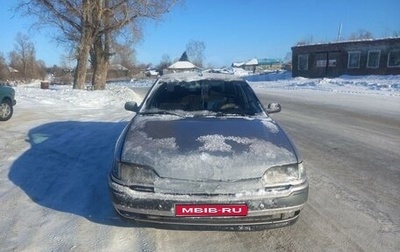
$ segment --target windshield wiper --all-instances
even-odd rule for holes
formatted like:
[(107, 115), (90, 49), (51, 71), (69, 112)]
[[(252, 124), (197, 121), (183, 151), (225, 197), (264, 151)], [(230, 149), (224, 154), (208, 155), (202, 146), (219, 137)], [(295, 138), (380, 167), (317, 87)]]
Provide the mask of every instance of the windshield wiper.
[(224, 117), (233, 116), (248, 117), (252, 116), (252, 115), (244, 113), (238, 112), (216, 112), (215, 116), (218, 117)]
[(142, 115), (161, 115), (159, 114), (168, 115), (173, 115), (181, 117), (184, 117), (184, 115), (176, 112), (175, 111), (163, 110), (155, 110), (151, 111), (148, 111), (139, 113)]

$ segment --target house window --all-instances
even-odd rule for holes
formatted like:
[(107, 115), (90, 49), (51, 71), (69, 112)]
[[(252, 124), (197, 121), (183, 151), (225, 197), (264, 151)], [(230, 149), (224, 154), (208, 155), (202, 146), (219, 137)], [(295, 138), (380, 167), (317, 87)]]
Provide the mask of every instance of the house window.
[(329, 67), (336, 67), (337, 60), (335, 59), (329, 59)]
[(400, 67), (400, 50), (392, 50), (394, 51), (390, 51), (388, 57), (388, 67)]
[(298, 70), (308, 70), (308, 54), (302, 54), (304, 55), (299, 55), (298, 58)]
[(368, 68), (379, 68), (380, 54), (380, 50), (372, 50), (368, 52), (368, 56), (367, 65)]
[(320, 68), (325, 68), (327, 64), (327, 60), (317, 60), (316, 65), (317, 68), (322, 67)]
[(348, 52), (348, 68), (359, 68), (360, 66), (360, 54), (362, 54), (358, 51), (351, 51), (353, 52)]

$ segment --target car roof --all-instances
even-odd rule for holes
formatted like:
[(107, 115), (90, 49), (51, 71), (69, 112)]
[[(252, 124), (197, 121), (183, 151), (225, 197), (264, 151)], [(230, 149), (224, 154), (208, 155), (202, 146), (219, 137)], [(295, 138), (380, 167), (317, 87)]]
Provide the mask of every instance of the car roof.
[(160, 77), (158, 81), (165, 82), (188, 82), (204, 80), (213, 80), (234, 81), (244, 81), (243, 79), (237, 76), (228, 74), (215, 73), (195, 72), (184, 72), (180, 73), (174, 73), (166, 74)]

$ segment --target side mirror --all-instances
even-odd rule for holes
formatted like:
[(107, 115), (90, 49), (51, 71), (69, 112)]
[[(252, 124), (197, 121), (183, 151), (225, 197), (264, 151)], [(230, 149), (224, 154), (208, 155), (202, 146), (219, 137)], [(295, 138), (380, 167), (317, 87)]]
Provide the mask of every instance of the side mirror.
[(136, 102), (126, 102), (125, 105), (125, 110), (133, 112), (136, 112), (137, 113), (139, 109), (139, 108)]
[(281, 111), (281, 109), (282, 109), (280, 104), (278, 103), (270, 103), (267, 108), (266, 112), (269, 113), (277, 113)]

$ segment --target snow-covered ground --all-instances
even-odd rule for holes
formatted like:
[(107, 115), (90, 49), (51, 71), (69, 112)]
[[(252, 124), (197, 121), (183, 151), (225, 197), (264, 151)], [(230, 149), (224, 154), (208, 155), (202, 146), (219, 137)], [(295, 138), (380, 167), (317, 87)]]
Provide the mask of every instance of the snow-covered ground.
[(248, 76), (244, 77), (248, 81), (261, 84), (256, 86), (266, 86), (270, 88), (284, 89), (286, 90), (303, 89), (323, 91), (347, 93), (377, 94), (388, 95), (399, 95), (400, 87), (400, 76), (393, 75), (389, 76), (367, 76), (363, 77), (357, 76), (343, 76), (335, 78), (310, 79), (301, 77), (291, 78), (291, 72), (281, 71), (270, 73), (269, 74)]
[[(48, 89), (40, 89), (40, 82), (15, 86), (17, 103), (12, 120), (0, 123), (0, 213), (2, 217), (0, 221), (0, 251), (165, 251), (176, 250), (182, 251), (192, 248), (176, 237), (181, 236), (187, 239), (190, 234), (178, 233), (167, 233), (174, 231), (155, 230), (128, 225), (117, 218), (110, 203), (107, 188), (107, 174), (112, 156), (113, 146), (119, 134), (133, 114), (123, 109), (124, 103), (131, 100), (140, 102), (146, 89), (141, 88), (151, 86), (152, 81), (108, 84), (106, 91), (91, 91), (73, 90), (67, 86), (52, 86)], [(398, 117), (400, 109), (400, 76), (372, 76), (360, 77), (344, 76), (333, 79), (316, 79), (292, 78), (286, 73), (271, 73), (262, 80), (250, 84), (261, 93), (277, 92), (282, 96), (303, 96), (307, 98), (307, 102), (327, 106), (340, 106), (349, 110), (356, 109), (364, 110), (378, 109), (381, 105), (383, 113)], [(192, 251), (211, 250), (210, 244), (217, 246), (221, 243), (224, 247), (216, 247), (215, 251), (246, 251), (246, 235), (241, 234), (232, 239), (231, 233), (218, 234), (219, 239), (226, 239), (221, 242), (217, 241), (213, 232), (197, 233), (203, 239), (193, 239)], [(394, 244), (389, 248), (400, 248), (400, 227), (395, 224), (387, 225), (396, 234)], [(204, 240), (211, 241), (207, 246), (201, 247)], [(257, 239), (269, 239), (261, 234)], [(241, 242), (238, 248), (237, 239)]]

